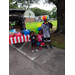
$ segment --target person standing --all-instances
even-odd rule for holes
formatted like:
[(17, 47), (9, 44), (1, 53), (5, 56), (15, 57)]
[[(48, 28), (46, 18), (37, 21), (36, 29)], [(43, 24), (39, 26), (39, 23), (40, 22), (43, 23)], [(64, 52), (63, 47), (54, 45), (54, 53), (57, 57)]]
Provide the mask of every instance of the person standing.
[(41, 26), (43, 33), (44, 40), (45, 46), (45, 48), (48, 49), (47, 45), (46, 44), (46, 39), (47, 37), (47, 42), (49, 42), (50, 46), (50, 48), (53, 48), (51, 44), (50, 35), (50, 27), (52, 30), (52, 23), (51, 25), (48, 21), (47, 23), (47, 19), (43, 21), (45, 22), (43, 23), (42, 24), (42, 28)]

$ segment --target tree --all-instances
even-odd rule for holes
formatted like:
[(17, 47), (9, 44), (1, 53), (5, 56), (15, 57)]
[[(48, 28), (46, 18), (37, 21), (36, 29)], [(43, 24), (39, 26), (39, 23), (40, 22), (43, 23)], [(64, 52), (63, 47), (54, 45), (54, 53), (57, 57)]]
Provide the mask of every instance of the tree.
[(57, 18), (57, 8), (55, 6), (51, 11), (52, 16), (51, 14), (52, 18), (55, 18), (53, 19)]
[(55, 19), (56, 17), (57, 19), (57, 8), (55, 7), (48, 13), (50, 13), (50, 17)]
[(9, 0), (9, 8), (15, 8), (16, 5), (18, 9), (18, 7), (19, 3), (21, 8), (23, 7), (27, 7), (28, 10), (29, 6), (35, 3), (38, 3), (40, 1), (38, 0)]
[(35, 16), (47, 15), (49, 14), (49, 11), (47, 11), (36, 7), (34, 8), (30, 8), (35, 14)]
[(9, 9), (19, 8), (18, 7), (17, 2), (16, 2), (13, 0), (9, 0)]
[(27, 7), (28, 10), (29, 8), (29, 6), (35, 3), (38, 3), (39, 0), (38, 1), (36, 0), (14, 0), (18, 3), (21, 3), (21, 7), (23, 6)]
[(65, 0), (46, 0), (44, 1), (50, 4), (51, 2), (56, 5), (57, 9), (57, 30), (54, 32), (59, 33), (64, 33), (65, 35)]

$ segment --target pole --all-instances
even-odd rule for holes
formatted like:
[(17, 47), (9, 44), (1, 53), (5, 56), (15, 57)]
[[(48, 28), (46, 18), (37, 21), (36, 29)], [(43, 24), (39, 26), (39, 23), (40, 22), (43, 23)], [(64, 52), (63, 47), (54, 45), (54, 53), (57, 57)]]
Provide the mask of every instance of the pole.
[(31, 16), (30, 12), (30, 8), (29, 10), (29, 22), (31, 25), (30, 19), (30, 14)]

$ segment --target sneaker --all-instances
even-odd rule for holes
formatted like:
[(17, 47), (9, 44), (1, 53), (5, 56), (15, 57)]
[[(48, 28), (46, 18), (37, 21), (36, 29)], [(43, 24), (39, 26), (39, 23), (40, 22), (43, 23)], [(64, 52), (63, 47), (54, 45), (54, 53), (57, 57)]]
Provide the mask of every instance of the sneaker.
[(31, 51), (34, 52), (34, 50)]
[(35, 52), (38, 52), (37, 48), (36, 50), (35, 48)]
[(54, 49), (52, 48), (54, 47), (50, 46), (51, 49)]
[(49, 49), (47, 48), (49, 47), (45, 46), (46, 49)]

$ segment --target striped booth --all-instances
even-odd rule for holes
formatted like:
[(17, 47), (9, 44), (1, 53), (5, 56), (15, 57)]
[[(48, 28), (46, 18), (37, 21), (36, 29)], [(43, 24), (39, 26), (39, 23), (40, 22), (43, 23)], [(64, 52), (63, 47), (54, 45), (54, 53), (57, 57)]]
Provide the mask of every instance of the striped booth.
[(21, 35), (23, 36), (14, 37), (10, 37), (9, 40), (9, 44), (14, 44), (24, 42), (26, 42), (30, 41), (29, 37), (30, 39), (30, 35)]

